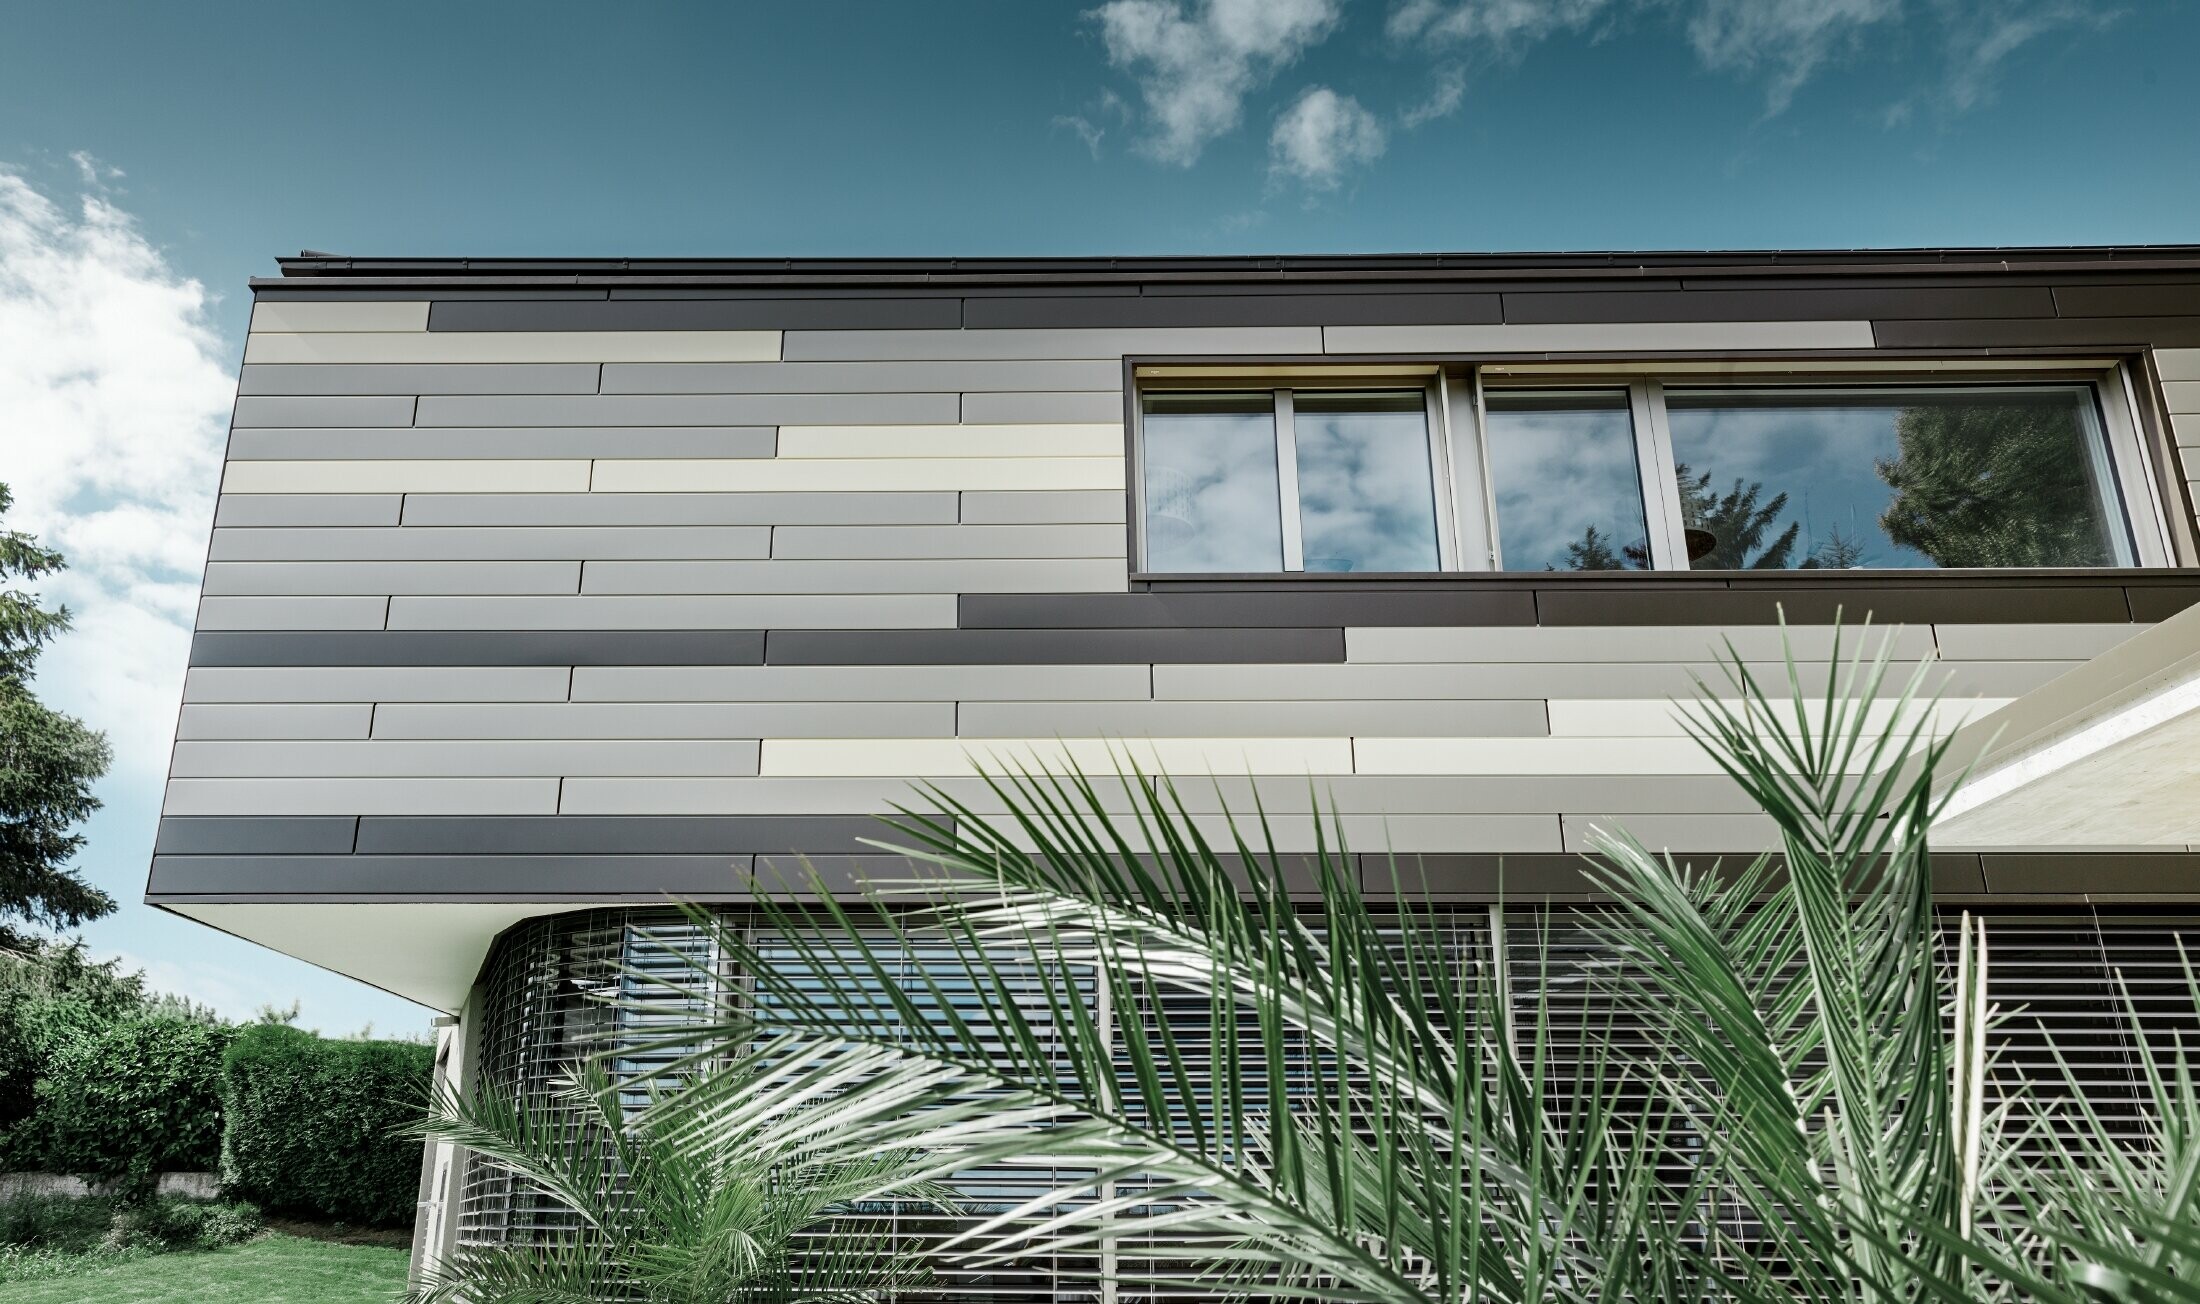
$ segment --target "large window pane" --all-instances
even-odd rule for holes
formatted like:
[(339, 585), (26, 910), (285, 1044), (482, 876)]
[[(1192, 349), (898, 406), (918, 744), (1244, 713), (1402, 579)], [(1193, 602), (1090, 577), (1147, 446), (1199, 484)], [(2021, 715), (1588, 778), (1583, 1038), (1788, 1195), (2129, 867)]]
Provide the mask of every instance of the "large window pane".
[(1155, 572), (1274, 572), (1283, 566), (1273, 395), (1260, 394), (1166, 393), (1147, 395), (1143, 402), (1143, 441), (1146, 566)]
[(1485, 436), (1496, 513), (1500, 567), (1506, 571), (1647, 569), (1650, 564), (1641, 481), (1628, 396), (1624, 391), (1552, 392), (1494, 391), (1486, 399)]
[(2078, 567), (2126, 564), (2130, 555), (2124, 524), (2113, 503), (2103, 440), (2090, 388), (2078, 385), (1978, 388), (1731, 390), (1667, 391), (1667, 403), (1682, 507), (1695, 569), (2006, 567)]
[(1439, 569), (1436, 508), (1424, 394), (1419, 390), (1384, 392), (1298, 392), (1294, 395), (1296, 460), (1304, 570), (1310, 571), (1413, 572)]

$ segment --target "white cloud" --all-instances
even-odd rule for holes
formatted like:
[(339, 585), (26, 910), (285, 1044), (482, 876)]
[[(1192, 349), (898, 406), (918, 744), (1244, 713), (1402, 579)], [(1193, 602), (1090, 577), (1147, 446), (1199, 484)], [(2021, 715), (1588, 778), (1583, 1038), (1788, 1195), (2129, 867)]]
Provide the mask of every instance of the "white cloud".
[(1368, 164), (1381, 156), (1387, 145), (1387, 133), (1375, 115), (1352, 97), (1340, 95), (1325, 86), (1312, 87), (1278, 117), (1270, 139), (1271, 177), (1289, 177), (1315, 190), (1335, 190), (1348, 170)]
[(1686, 25), (1691, 44), (1705, 67), (1764, 77), (1769, 114), (1784, 111), (1803, 84), (1827, 61), (1852, 49), (1865, 31), (1902, 16), (1902, 0), (1703, 0)]
[(1341, 0), (1192, 0), (1188, 11), (1184, 0), (1111, 0), (1086, 15), (1097, 22), (1110, 63), (1136, 78), (1150, 124), (1140, 149), (1159, 161), (1186, 167), (1195, 162), (1207, 144), (1240, 125), (1245, 98), (1329, 34), (1341, 14)]
[(1438, 43), (1485, 43), (1502, 51), (1565, 31), (1584, 29), (1611, 9), (1613, 0), (1450, 0), (1400, 0), (1389, 17), (1387, 28), (1393, 40)]
[(1437, 70), (1434, 85), (1428, 97), (1418, 104), (1408, 108), (1400, 116), (1400, 125), (1410, 130), (1450, 115), (1458, 109), (1463, 100), (1466, 84), (1465, 71), (1456, 65), (1448, 65)]
[[(234, 383), (225, 347), (209, 321), (210, 296), (201, 284), (178, 274), (128, 215), (99, 192), (58, 203), (17, 173), (0, 170), (0, 474), (16, 497), (6, 523), (66, 552), (71, 569), (44, 584), (45, 595), (70, 606), (77, 623), (40, 661), (42, 695), (108, 733), (116, 748), (118, 776), (159, 778), (166, 766)], [(72, 158), (94, 188), (120, 173), (83, 154)]]

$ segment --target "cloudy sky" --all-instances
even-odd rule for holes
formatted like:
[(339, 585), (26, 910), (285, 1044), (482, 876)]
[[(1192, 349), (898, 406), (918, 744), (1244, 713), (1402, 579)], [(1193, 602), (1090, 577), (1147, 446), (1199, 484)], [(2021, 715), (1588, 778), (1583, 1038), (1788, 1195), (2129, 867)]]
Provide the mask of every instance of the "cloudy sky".
[[(245, 316), (245, 280), (302, 247), (362, 254), (813, 255), (1981, 245), (2200, 241), (2200, 6), (2186, 0), (1182, 0), (626, 4), (132, 5), (57, 0), (14, 5), (0, 55), (0, 475), (18, 494), (12, 521), (66, 548), (76, 566), (52, 591), (78, 612), (78, 628), (46, 660), (45, 692), (110, 732), (118, 753), (83, 866), (126, 903), (141, 893)], [(87, 937), (230, 1014), (302, 997), (308, 1021), (333, 1031), (420, 1025), (414, 1008), (130, 904)]]

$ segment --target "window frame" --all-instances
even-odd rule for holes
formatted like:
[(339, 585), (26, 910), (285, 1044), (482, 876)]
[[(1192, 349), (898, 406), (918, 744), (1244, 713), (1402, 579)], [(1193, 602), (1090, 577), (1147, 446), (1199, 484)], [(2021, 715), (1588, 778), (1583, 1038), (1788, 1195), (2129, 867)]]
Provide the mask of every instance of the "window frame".
[[(1468, 362), (1437, 360), (1359, 364), (1246, 361), (1235, 366), (1127, 360), (1128, 527), (1133, 579), (1308, 578), (1300, 552), (1294, 433), (1284, 396), (1308, 390), (1423, 389), (1435, 499), (1439, 569), (1432, 572), (1346, 572), (1334, 578), (1527, 573), (1504, 571), (1485, 423), (1490, 395), (1507, 390), (1625, 392), (1633, 427), (1650, 557), (1648, 571), (1594, 572), (1599, 575), (1721, 573), (1690, 571), (1665, 396), (1667, 388), (1697, 390), (1991, 388), (2027, 386), (2080, 386), (2090, 393), (2108, 472), (2104, 484), (2130, 560), (2089, 572), (2175, 566), (2172, 538), (2158, 481), (2157, 457), (2137, 420), (2138, 397), (2129, 365), (2118, 359), (1959, 360), (1859, 358), (1816, 361)], [(1244, 575), (1149, 570), (1145, 554), (1143, 398), (1152, 391), (1183, 390), (1265, 390), (1276, 394), (1279, 506), (1284, 518), (1285, 570)], [(1936, 570), (2011, 573), (2035, 568), (1872, 568), (1857, 568), (1879, 574)]]
[[(1281, 571), (1260, 573), (1299, 577), (1333, 573), (1437, 575), (1460, 572), (1459, 536), (1451, 489), (1453, 437), (1443, 416), (1443, 372), (1432, 367), (1406, 373), (1393, 369), (1362, 373), (1277, 369), (1268, 374), (1207, 371), (1137, 378), (1130, 402), (1129, 518), (1137, 573), (1145, 573), (1145, 395), (1173, 391), (1246, 393), (1265, 392), (1271, 396), (1282, 558)], [(1407, 572), (1309, 572), (1304, 568), (1303, 531), (1297, 469), (1296, 394), (1322, 392), (1412, 391), (1421, 393), (1438, 564), (1434, 570)], [(1152, 572), (1170, 576), (1230, 574), (1230, 572)]]

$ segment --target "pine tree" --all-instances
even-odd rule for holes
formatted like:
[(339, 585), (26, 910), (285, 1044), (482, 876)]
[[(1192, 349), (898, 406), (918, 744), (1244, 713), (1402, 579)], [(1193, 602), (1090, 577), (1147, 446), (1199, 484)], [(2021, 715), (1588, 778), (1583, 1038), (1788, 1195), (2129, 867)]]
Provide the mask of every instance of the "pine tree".
[(1675, 466), (1685, 526), (1707, 532), (1715, 542), (1710, 552), (1692, 561), (1693, 569), (1789, 569), (1800, 529), (1799, 523), (1792, 523), (1767, 545), (1763, 536), (1778, 519), (1789, 500), (1785, 491), (1760, 504), (1763, 490), (1762, 481), (1745, 485), (1738, 477), (1724, 495), (1711, 488), (1711, 471), (1695, 472), (1685, 462)]
[(1896, 421), (1899, 455), (1877, 462), (1877, 473), (1895, 492), (1879, 523), (1893, 543), (1920, 552), (1942, 567), (2039, 567), (2108, 565), (2115, 559), (2087, 468), (2083, 439), (2070, 409), (2053, 404), (1926, 404), (1902, 410)]
[[(38, 594), (15, 586), (51, 574), (66, 565), (61, 554), (23, 533), (0, 529), (0, 592), (0, 947), (22, 949), (29, 941), (10, 921), (48, 928), (69, 928), (112, 912), (116, 903), (66, 864), (85, 840), (72, 829), (101, 805), (90, 790), (109, 765), (111, 752), (103, 735), (40, 702), (30, 688), (36, 661), (46, 644), (70, 626), (67, 609), (42, 607)], [(0, 516), (12, 504), (12, 495), (0, 484)]]

